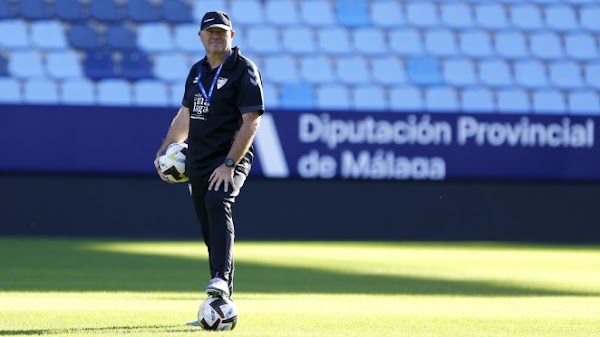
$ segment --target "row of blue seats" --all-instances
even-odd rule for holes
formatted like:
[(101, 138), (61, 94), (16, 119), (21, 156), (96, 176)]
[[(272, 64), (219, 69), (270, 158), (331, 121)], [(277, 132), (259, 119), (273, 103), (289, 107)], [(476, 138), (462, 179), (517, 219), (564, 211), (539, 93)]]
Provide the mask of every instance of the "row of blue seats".
[[(576, 90), (565, 92), (549, 89), (528, 91), (516, 88), (493, 90), (483, 87), (472, 87), (459, 90), (455, 88), (440, 86), (421, 88), (409, 85), (390, 87), (387, 91), (384, 87), (373, 85), (345, 86), (337, 84), (327, 85), (314, 85), (300, 82), (278, 86), (267, 83), (264, 88), (267, 109), (279, 108), (288, 109), (307, 109), (377, 111), (408, 111), (489, 113), (493, 112), (510, 113), (526, 113), (587, 114), (600, 115), (600, 98), (597, 91), (589, 90)], [(117, 106), (180, 106), (182, 91), (182, 85), (168, 85), (158, 80), (141, 80), (133, 83), (120, 79), (109, 79), (101, 80), (96, 83), (85, 79), (66, 80), (61, 82), (39, 79), (26, 81), (22, 83), (14, 79), (0, 77), (0, 102), (11, 104), (23, 103), (38, 104), (94, 105)]]
[(92, 1), (70, 0), (57, 0), (53, 1), (39, 0), (20, 0), (15, 2), (8, 0), (2, 0), (0, 4), (0, 18), (7, 18), (20, 17), (27, 20), (37, 20), (58, 19), (73, 22), (86, 22), (92, 19), (108, 22), (115, 22), (125, 20), (130, 20), (134, 22), (154, 22), (162, 20), (175, 23), (193, 22), (192, 9), (188, 1), (181, 0), (166, 0), (159, 3), (149, 0), (129, 0), (125, 2), (110, 0)]
[[(592, 60), (600, 57), (598, 34), (579, 32), (560, 34), (548, 31), (527, 34), (510, 30), (491, 34), (482, 30), (469, 30), (458, 33), (445, 29), (418, 30), (413, 28), (392, 30), (388, 33), (376, 28), (364, 28), (351, 31), (340, 28), (316, 31), (305, 27), (279, 29), (272, 27), (255, 27), (242, 30), (233, 41), (245, 50), (258, 55), (286, 53), (294, 55), (326, 54), (335, 55), (351, 54), (378, 55), (393, 53), (401, 55), (412, 55), (429, 54), (441, 56), (453, 56), (462, 55), (473, 58), (498, 56), (508, 58), (519, 58), (534, 57), (542, 59), (552, 59), (571, 58), (579, 60)], [(37, 21), (29, 26), (22, 20), (0, 20), (0, 45), (9, 50), (15, 50), (35, 48), (45, 50), (76, 48), (85, 51), (109, 48), (119, 50), (141, 49), (151, 53), (179, 51), (189, 53), (198, 53), (201, 48), (197, 35), (198, 28), (197, 24), (182, 24), (171, 27), (163, 23), (141, 24), (136, 28), (121, 24), (108, 26), (100, 30), (87, 25), (73, 25), (67, 28), (57, 21)]]
[[(600, 90), (600, 62), (580, 63), (571, 61), (544, 62), (534, 59), (526, 59), (512, 62), (499, 58), (486, 59), (475, 62), (467, 58), (450, 58), (440, 59), (429, 56), (403, 58), (391, 56), (366, 58), (357, 56), (341, 57), (314, 56), (297, 59), (288, 55), (253, 58), (269, 82), (279, 83), (292, 83), (300, 81), (315, 83), (370, 84), (395, 85), (409, 82), (414, 84), (426, 86), (443, 84), (460, 87), (464, 86), (483, 85), (492, 87), (557, 88), (561, 89), (588, 88)], [(100, 51), (88, 54), (82, 61), (75, 52), (49, 52), (43, 57), (40, 53), (27, 51), (12, 52), (8, 60), (0, 55), (0, 76), (9, 76), (22, 79), (35, 78), (63, 79), (85, 77), (96, 80), (106, 78), (147, 79), (154, 78), (167, 82), (175, 83), (183, 81), (190, 67), (198, 59), (175, 53), (151, 56), (141, 51), (132, 51), (115, 56), (112, 52)]]
[[(235, 19), (233, 23), (243, 25), (254, 25), (264, 23), (279, 25), (291, 25), (304, 24), (322, 26), (339, 24), (346, 27), (382, 26), (389, 27), (408, 25), (423, 27), (447, 26), (460, 28), (479, 27), (495, 29), (512, 27), (525, 30), (536, 30), (546, 28), (554, 30), (575, 30), (581, 28), (593, 31), (600, 31), (599, 15), (600, 9), (593, 0), (573, 1), (568, 4), (557, 1), (536, 1), (528, 3), (521, 1), (505, 1), (510, 7), (498, 1), (474, 1), (470, 4), (466, 2), (444, 1), (439, 2), (411, 1), (403, 2), (391, 0), (369, 2), (365, 0), (309, 0), (305, 1), (283, 0), (271, 0), (201, 1), (193, 7), (185, 0), (165, 0), (158, 2), (150, 0), (130, 0), (123, 2), (116, 0), (91, 1), (71, 0), (50, 1), (42, 0), (21, 0), (17, 2), (6, 1), (0, 2), (0, 18), (21, 17), (28, 20), (39, 20), (56, 18), (72, 22), (87, 22), (90, 18), (104, 22), (116, 22), (126, 20), (137, 22), (154, 22), (162, 20), (173, 23), (198, 21), (207, 10), (223, 9), (229, 11)], [(578, 9), (575, 4), (585, 6)]]

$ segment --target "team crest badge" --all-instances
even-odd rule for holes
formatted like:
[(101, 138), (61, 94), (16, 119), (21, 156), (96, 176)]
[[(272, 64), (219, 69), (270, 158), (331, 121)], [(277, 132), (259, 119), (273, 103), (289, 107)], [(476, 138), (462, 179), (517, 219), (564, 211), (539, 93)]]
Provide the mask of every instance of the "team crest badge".
[(219, 89), (225, 85), (228, 80), (227, 78), (219, 77), (217, 81), (217, 85), (216, 83), (217, 89)]

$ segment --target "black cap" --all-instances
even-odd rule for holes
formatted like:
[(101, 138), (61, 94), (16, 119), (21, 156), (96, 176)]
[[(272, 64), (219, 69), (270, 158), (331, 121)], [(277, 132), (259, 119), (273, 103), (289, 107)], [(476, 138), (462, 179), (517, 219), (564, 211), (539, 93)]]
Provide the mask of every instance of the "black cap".
[(231, 21), (229, 17), (225, 12), (219, 11), (213, 11), (211, 12), (207, 12), (203, 17), (201, 23), (201, 30), (205, 30), (212, 27), (215, 27), (231, 31), (232, 29), (232, 25)]

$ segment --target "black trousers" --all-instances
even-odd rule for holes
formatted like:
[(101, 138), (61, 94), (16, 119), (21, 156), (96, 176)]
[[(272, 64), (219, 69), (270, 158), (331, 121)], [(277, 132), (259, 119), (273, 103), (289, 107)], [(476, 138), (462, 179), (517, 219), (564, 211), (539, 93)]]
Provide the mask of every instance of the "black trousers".
[(236, 168), (234, 172), (234, 182), (237, 188), (233, 191), (229, 185), (229, 191), (225, 192), (222, 184), (218, 191), (208, 190), (209, 182), (209, 176), (190, 177), (189, 182), (190, 192), (193, 202), (197, 218), (200, 225), (203, 238), (208, 250), (211, 279), (218, 276), (228, 281), (230, 293), (233, 294), (234, 264), (233, 248), (235, 236), (235, 231), (232, 211), (232, 207), (247, 177), (246, 173), (240, 169)]

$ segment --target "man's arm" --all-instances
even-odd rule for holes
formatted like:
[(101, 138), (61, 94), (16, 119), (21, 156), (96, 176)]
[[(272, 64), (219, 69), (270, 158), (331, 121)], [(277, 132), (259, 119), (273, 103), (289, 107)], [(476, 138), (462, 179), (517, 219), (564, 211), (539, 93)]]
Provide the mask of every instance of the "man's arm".
[(167, 135), (158, 150), (155, 159), (154, 164), (161, 179), (168, 182), (168, 180), (161, 174), (158, 162), (158, 158), (162, 155), (165, 150), (170, 144), (183, 142), (187, 139), (189, 130), (189, 121), (190, 115), (189, 108), (182, 106), (179, 110), (177, 114), (173, 119), (169, 128)]
[[(261, 114), (257, 111), (253, 111), (242, 114), (242, 124), (235, 138), (227, 157), (233, 159), (236, 164), (238, 163), (250, 148), (259, 126)], [(218, 190), (223, 182), (225, 192), (229, 192), (229, 184), (234, 191), (236, 187), (234, 184), (233, 177), (234, 168), (229, 168), (224, 163), (214, 170), (209, 179), (209, 190), (214, 188), (215, 192)]]

